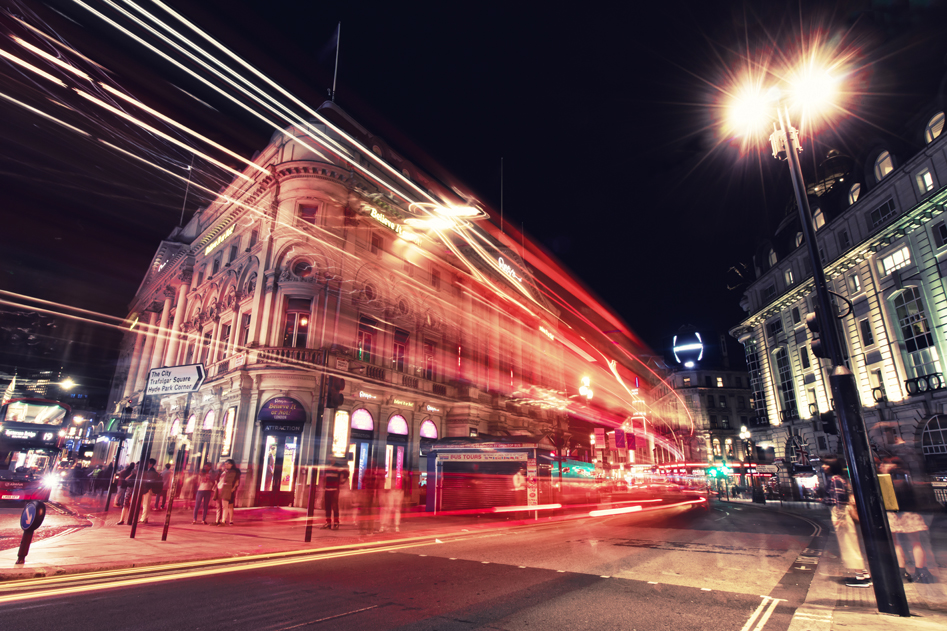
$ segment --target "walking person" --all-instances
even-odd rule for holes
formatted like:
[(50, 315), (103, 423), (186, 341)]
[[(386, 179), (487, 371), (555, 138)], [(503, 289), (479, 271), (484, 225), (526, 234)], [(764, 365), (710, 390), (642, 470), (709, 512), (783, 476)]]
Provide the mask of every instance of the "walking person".
[(384, 515), (382, 521), (381, 530), (383, 531), (387, 528), (391, 528), (396, 532), (400, 532), (401, 512), (404, 499), (404, 482), (402, 478), (395, 478), (392, 482), (392, 488), (387, 491), (384, 498), (385, 504)]
[(118, 475), (116, 480), (118, 484), (118, 492), (115, 507), (123, 509), (121, 518), (117, 525), (124, 525), (126, 513), (125, 507), (131, 500), (131, 496), (133, 492), (131, 485), (134, 479), (135, 463), (129, 463)]
[(162, 481), (161, 487), (155, 498), (154, 508), (160, 510), (165, 508), (170, 487), (171, 480), (173, 476), (173, 471), (170, 463), (167, 463), (164, 468), (159, 474)]
[(141, 487), (140, 491), (142, 495), (142, 515), (139, 523), (148, 523), (150, 512), (152, 505), (152, 499), (161, 488), (162, 484), (162, 480), (160, 475), (155, 468), (156, 462), (155, 458), (149, 458), (147, 462), (147, 469), (143, 472)]
[(843, 564), (848, 570), (854, 572), (854, 578), (845, 583), (851, 587), (866, 588), (872, 586), (872, 580), (865, 568), (865, 562), (860, 546), (855, 521), (857, 513), (852, 498), (852, 493), (841, 461), (836, 456), (827, 456), (823, 458), (822, 467), (826, 475), (830, 477), (827, 495), (833, 500), (831, 515), (832, 522), (837, 537)]
[(195, 503), (192, 524), (198, 524), (198, 516), (200, 508), (203, 504), (203, 515), (200, 523), (207, 525), (207, 515), (211, 498), (214, 492), (217, 480), (217, 476), (209, 463), (205, 463), (197, 475)]
[[(897, 509), (888, 508), (887, 516), (891, 532), (893, 536), (897, 559), (904, 582), (933, 583), (937, 580), (927, 568), (927, 555), (921, 540), (921, 534), (929, 529), (922, 515), (917, 512), (920, 504), (911, 481), (909, 472), (900, 457), (885, 458), (879, 469), (890, 476), (897, 503)], [(914, 561), (915, 574), (909, 573), (906, 568), (906, 550), (910, 550)]]
[(220, 521), (217, 525), (223, 526), (226, 525), (233, 526), (233, 510), (240, 482), (241, 474), (240, 470), (236, 468), (234, 460), (229, 459), (224, 462), (224, 471), (217, 484), (217, 490), (222, 506), (222, 516)]

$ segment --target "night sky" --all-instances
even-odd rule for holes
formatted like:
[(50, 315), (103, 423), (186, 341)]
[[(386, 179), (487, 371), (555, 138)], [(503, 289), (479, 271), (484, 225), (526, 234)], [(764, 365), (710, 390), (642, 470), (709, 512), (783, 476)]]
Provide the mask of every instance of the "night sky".
[[(869, 129), (881, 138), (901, 134), (899, 115), (935, 94), (944, 75), (943, 2), (910, 8), (900, 3), (841, 2), (647, 3), (504, 2), (314, 3), (181, 0), (170, 4), (308, 103), (318, 107), (331, 87), (334, 52), (330, 44), (338, 22), (342, 22), (337, 103), (415, 163), (440, 165), (490, 207), (500, 209), (500, 160), (504, 161), (504, 218), (552, 252), (657, 351), (664, 352), (678, 327), (690, 323), (714, 340), (744, 316), (738, 305), (746, 281), (730, 269), (750, 266), (754, 246), (774, 229), (786, 211), (790, 191), (786, 167), (772, 159), (764, 142), (746, 154), (719, 132), (721, 90), (748, 53), (756, 60), (799, 44), (799, 32), (816, 33), (855, 52), (850, 113), (816, 139), (816, 154), (833, 145), (847, 150)], [(0, 288), (123, 318), (158, 244), (180, 220), (185, 188), (20, 109), (0, 101), (0, 192), (5, 220), (0, 236)], [(248, 157), (267, 144), (271, 132), (113, 30), (70, 1), (28, 5), (62, 39), (109, 69), (113, 80), (147, 103)], [(75, 325), (73, 358), (91, 361), (105, 374), (114, 358), (116, 334)], [(8, 65), (0, 61), (0, 83), (5, 94), (38, 97)], [(22, 360), (5, 348), (0, 371)], [(184, 208), (187, 217), (203, 202), (193, 194)], [(122, 132), (123, 124), (103, 117), (94, 122)], [(188, 163), (184, 152), (169, 151), (179, 165)], [(204, 182), (213, 189), (230, 178)]]

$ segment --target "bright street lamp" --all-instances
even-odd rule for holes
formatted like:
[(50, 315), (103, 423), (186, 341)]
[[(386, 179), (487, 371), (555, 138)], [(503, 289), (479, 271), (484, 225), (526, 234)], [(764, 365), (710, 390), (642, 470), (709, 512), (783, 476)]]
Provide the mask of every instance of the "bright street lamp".
[[(756, 125), (775, 111), (776, 119), (770, 139), (774, 157), (786, 161), (789, 167), (803, 233), (810, 261), (817, 300), (823, 321), (816, 326), (825, 345), (825, 356), (831, 363), (829, 380), (845, 449), (868, 562), (879, 611), (906, 617), (910, 614), (886, 518), (854, 375), (843, 363), (841, 340), (835, 323), (836, 309), (831, 300), (818, 250), (815, 225), (813, 221), (799, 159), (802, 150), (797, 131), (790, 123), (790, 106), (801, 107), (804, 115), (811, 116), (832, 104), (828, 99), (837, 89), (837, 80), (811, 60), (790, 76), (790, 90), (775, 88), (764, 90), (758, 82), (743, 89), (731, 113), (743, 117), (743, 122)], [(731, 119), (730, 126), (738, 122)]]

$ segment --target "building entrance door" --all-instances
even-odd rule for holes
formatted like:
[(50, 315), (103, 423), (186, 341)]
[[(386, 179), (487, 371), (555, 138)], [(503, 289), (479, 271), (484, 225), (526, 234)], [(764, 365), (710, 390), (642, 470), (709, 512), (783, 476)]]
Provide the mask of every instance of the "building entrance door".
[(261, 506), (291, 506), (293, 503), (297, 469), (297, 461), (300, 439), (300, 434), (281, 432), (264, 433), (264, 447), (260, 466), (261, 476), (257, 504)]

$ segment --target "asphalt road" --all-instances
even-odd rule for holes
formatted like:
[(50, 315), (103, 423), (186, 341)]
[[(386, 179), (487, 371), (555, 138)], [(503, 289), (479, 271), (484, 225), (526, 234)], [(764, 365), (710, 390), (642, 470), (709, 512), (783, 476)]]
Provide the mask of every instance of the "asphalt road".
[(0, 589), (0, 619), (8, 629), (46, 629), (63, 624), (71, 629), (234, 629), (286, 631), (296, 629), (635, 629), (782, 631), (788, 628), (793, 611), (803, 600), (823, 543), (819, 526), (790, 515), (743, 506), (716, 504), (711, 508), (624, 515), (513, 529), (497, 533), (460, 533), (436, 543), (396, 544), (372, 551), (339, 552), (316, 559), (288, 559), (234, 567), (209, 567), (187, 574), (168, 572), (126, 577), (126, 586), (104, 585), (105, 578), (72, 583), (68, 592), (2, 603), (6, 590)]

